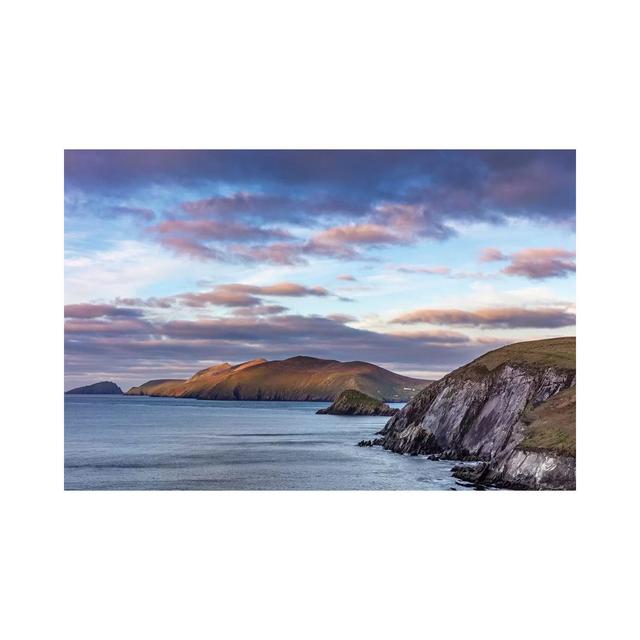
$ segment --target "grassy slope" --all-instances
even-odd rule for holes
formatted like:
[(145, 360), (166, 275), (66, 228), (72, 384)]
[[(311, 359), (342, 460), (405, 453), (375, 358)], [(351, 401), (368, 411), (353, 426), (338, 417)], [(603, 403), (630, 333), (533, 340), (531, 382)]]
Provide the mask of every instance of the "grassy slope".
[(522, 419), (527, 425), (525, 433), (525, 438), (517, 448), (535, 451), (550, 451), (562, 455), (575, 457), (576, 453), (576, 387), (573, 386), (559, 393), (524, 415)]
[(155, 380), (151, 380), (137, 387), (133, 387), (127, 391), (127, 394), (132, 395), (165, 395), (169, 396), (174, 395), (174, 392), (181, 388), (185, 381), (178, 379), (159, 379)]
[(350, 389), (341, 393), (336, 400), (335, 404), (353, 405), (370, 408), (374, 410), (383, 405), (382, 401), (356, 390)]
[(300, 399), (313, 398), (334, 398), (343, 390), (351, 388), (381, 399), (390, 399), (405, 394), (404, 387), (422, 388), (424, 381), (404, 377), (371, 364), (362, 362), (343, 363), (335, 361), (298, 356), (287, 360), (267, 362), (249, 369), (233, 373), (214, 387), (206, 397), (217, 398), (233, 398), (235, 388), (244, 397), (255, 397), (259, 394), (266, 398), (278, 397), (284, 394)]
[[(534, 451), (544, 451), (575, 457), (576, 439), (576, 391), (575, 386), (554, 396), (534, 409), (525, 413), (521, 419), (527, 424), (524, 440), (518, 448)], [(482, 375), (505, 364), (517, 364), (533, 367), (554, 367), (567, 370), (576, 371), (576, 337), (565, 337), (515, 343), (487, 353), (458, 370), (451, 375)]]
[(454, 371), (438, 381), (424, 389), (412, 400), (403, 411), (403, 416), (407, 424), (420, 422), (428, 409), (432, 400), (447, 385), (464, 380), (471, 380), (486, 376), (492, 371), (503, 365), (510, 364), (517, 364), (529, 367), (543, 368), (551, 366), (561, 369), (576, 371), (576, 337), (565, 337), (515, 343), (489, 352)]
[(515, 343), (487, 353), (462, 368), (473, 367), (483, 367), (490, 371), (505, 363), (517, 363), (543, 367), (552, 366), (564, 369), (576, 370), (576, 337), (557, 338)]

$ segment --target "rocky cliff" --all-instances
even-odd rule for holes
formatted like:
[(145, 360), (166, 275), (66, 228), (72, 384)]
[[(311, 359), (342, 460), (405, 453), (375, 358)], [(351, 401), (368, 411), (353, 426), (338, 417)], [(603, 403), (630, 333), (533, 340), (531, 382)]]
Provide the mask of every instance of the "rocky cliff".
[[(458, 477), (506, 486), (525, 488), (575, 488), (575, 390), (554, 403), (547, 404), (547, 400), (575, 386), (575, 338), (559, 338), (514, 344), (489, 353), (444, 377), (421, 392), (384, 426), (381, 445), (386, 449), (401, 453), (436, 454), (443, 458), (457, 460), (477, 460), (487, 463), (470, 469), (456, 469)], [(573, 397), (573, 419), (569, 408), (561, 421), (562, 429), (549, 424), (550, 416), (559, 415), (561, 400), (570, 405)], [(557, 440), (573, 440), (573, 458), (569, 448), (558, 447)]]
[(267, 400), (332, 401), (344, 390), (354, 389), (380, 400), (400, 402), (406, 401), (427, 385), (428, 381), (403, 376), (366, 362), (343, 362), (300, 356), (278, 361), (254, 360), (237, 365), (226, 363), (202, 370), (187, 380), (155, 380), (130, 389), (127, 393), (133, 395), (167, 396), (217, 400)]
[(100, 382), (85, 386), (74, 388), (65, 392), (65, 394), (115, 394), (119, 395), (123, 393), (120, 387), (114, 383), (109, 381)]
[(393, 409), (386, 404), (379, 400), (355, 390), (351, 389), (342, 392), (330, 406), (325, 409), (320, 409), (315, 413), (320, 414), (349, 415), (356, 416), (391, 416), (398, 412), (398, 409)]

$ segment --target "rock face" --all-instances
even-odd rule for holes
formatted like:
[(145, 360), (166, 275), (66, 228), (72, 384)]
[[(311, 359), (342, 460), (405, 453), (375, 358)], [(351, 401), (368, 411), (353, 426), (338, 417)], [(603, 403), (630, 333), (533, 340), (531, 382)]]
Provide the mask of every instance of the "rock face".
[[(479, 460), (487, 463), (468, 470), (457, 468), (456, 473), (461, 478), (517, 488), (554, 489), (575, 489), (575, 338), (560, 338), (515, 344), (489, 353), (450, 374), (422, 391), (384, 426), (381, 432), (384, 448), (398, 453), (437, 454), (444, 458), (458, 460)], [(565, 391), (553, 402), (546, 402)]]
[(366, 362), (343, 362), (298, 356), (280, 361), (254, 360), (237, 365), (226, 363), (202, 370), (187, 380), (152, 380), (138, 387), (131, 388), (127, 393), (133, 395), (166, 396), (218, 400), (271, 400), (332, 401), (344, 390), (353, 389), (382, 400), (400, 402), (407, 401), (430, 382), (406, 377)]
[(399, 409), (393, 409), (381, 401), (377, 399), (355, 390), (350, 389), (342, 392), (334, 402), (327, 409), (320, 409), (315, 413), (320, 414), (349, 415), (354, 416), (391, 416), (397, 413)]
[(123, 393), (120, 387), (114, 383), (109, 381), (104, 381), (85, 386), (79, 387), (66, 391), (65, 394), (110, 394), (121, 395)]

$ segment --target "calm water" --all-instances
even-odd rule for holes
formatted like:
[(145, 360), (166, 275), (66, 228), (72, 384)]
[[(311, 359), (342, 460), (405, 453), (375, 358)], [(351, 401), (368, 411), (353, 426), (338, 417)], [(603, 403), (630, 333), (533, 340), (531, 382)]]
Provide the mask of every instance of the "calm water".
[(267, 402), (231, 402), (125, 396), (79, 396), (65, 396), (65, 489), (146, 490), (421, 490), (464, 489), (449, 475), (453, 462), (434, 462), (420, 456), (414, 457), (390, 453), (378, 447), (366, 448), (354, 446), (360, 439), (371, 439), (388, 419), (383, 417), (350, 417), (315, 415), (315, 411), (329, 403)]

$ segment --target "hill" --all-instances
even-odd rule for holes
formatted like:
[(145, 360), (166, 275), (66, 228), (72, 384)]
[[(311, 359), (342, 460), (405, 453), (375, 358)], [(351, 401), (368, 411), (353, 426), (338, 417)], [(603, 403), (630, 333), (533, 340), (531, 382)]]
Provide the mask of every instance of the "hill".
[(112, 382), (108, 381), (104, 381), (93, 384), (79, 387), (66, 391), (65, 394), (107, 394), (120, 395), (124, 393), (119, 386)]
[(340, 393), (336, 400), (327, 408), (318, 410), (317, 414), (349, 415), (358, 416), (391, 416), (398, 412), (398, 409), (393, 409), (381, 401), (377, 399), (355, 390), (350, 389)]
[(254, 360), (236, 365), (226, 363), (201, 370), (187, 380), (155, 380), (130, 389), (127, 394), (135, 395), (182, 397), (215, 400), (270, 400), (333, 401), (342, 391), (353, 389), (383, 401), (404, 402), (431, 382), (400, 375), (366, 362), (342, 362), (302, 356), (297, 356), (279, 361)]
[(382, 431), (381, 443), (384, 448), (401, 453), (435, 454), (447, 459), (485, 461), (484, 465), (457, 468), (454, 474), (461, 478), (517, 488), (575, 488), (575, 385), (576, 373), (575, 338), (559, 338), (513, 344), (488, 353), (451, 373), (422, 391), (395, 416), (391, 418)]

